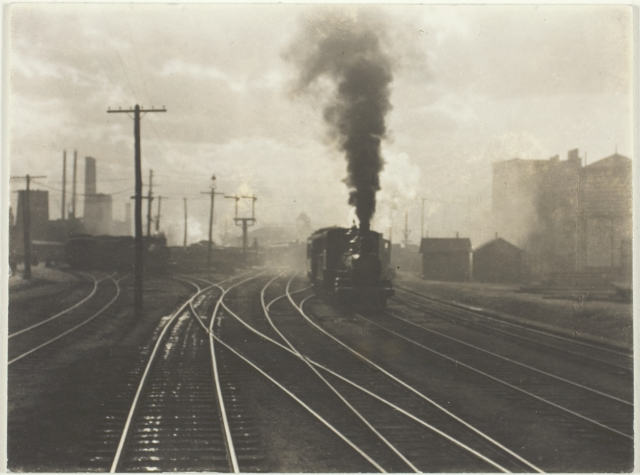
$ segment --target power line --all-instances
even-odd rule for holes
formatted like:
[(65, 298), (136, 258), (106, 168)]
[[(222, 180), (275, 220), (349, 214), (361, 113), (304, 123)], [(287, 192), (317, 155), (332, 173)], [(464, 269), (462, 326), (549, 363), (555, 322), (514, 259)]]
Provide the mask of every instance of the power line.
[(105, 21), (109, 35), (111, 39), (111, 44), (110, 44), (115, 51), (118, 58), (121, 66), (134, 97), (138, 96), (137, 95), (131, 81), (129, 77), (126, 69), (124, 66), (123, 60), (118, 50), (112, 35), (111, 30), (109, 26), (108, 21)]
[[(44, 187), (57, 192), (62, 193), (62, 190), (58, 188), (53, 187), (38, 181), (33, 180), (33, 183), (40, 186)], [(135, 187), (128, 187), (128, 188), (113, 192), (109, 193), (103, 193), (109, 195), (114, 195), (123, 193), (131, 190)], [(76, 193), (77, 196), (89, 196), (83, 193)], [(94, 195), (89, 195), (92, 196)]]

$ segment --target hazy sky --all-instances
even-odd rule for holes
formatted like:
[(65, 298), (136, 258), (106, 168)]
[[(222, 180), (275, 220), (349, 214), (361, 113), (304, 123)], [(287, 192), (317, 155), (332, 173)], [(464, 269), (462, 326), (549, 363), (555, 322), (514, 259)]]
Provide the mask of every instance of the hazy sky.
[[(62, 150), (67, 149), (68, 164), (75, 148), (81, 158), (92, 156), (98, 160), (98, 192), (114, 193), (114, 217), (120, 220), (133, 189), (133, 121), (124, 114), (106, 114), (107, 107), (166, 106), (168, 113), (146, 115), (142, 121), (143, 177), (153, 168), (156, 194), (162, 194), (162, 226), (180, 240), (182, 223), (182, 197), (189, 197), (191, 241), (204, 238), (208, 221), (208, 197), (199, 193), (208, 189), (210, 176), (216, 174), (218, 191), (257, 195), (258, 223), (291, 223), (303, 211), (311, 217), (313, 227), (348, 224), (353, 216), (347, 201), (344, 157), (328, 140), (322, 114), (332, 84), (305, 94), (292, 94), (296, 70), (284, 54), (304, 31), (305, 19), (328, 14), (355, 22), (363, 17), (376, 18), (384, 46), (393, 59), (392, 110), (387, 117), (389, 136), (383, 143), (384, 166), (374, 227), (386, 233), (392, 221), (398, 235), (408, 209), (413, 241), (419, 236), (421, 198), (426, 198), (427, 224), (433, 236), (451, 236), (469, 214), (491, 209), (491, 163), (515, 157), (545, 159), (577, 147), (592, 162), (617, 152), (632, 157), (632, 18), (630, 6), (424, 6), (331, 7), (292, 5), (151, 5), (21, 4), (11, 6), (10, 83), (9, 113), (11, 174), (48, 175), (41, 188), (50, 190), (51, 218), (60, 217)], [(224, 216), (232, 216), (232, 201), (217, 200), (216, 234), (224, 231)], [(78, 161), (82, 181), (85, 160)]]

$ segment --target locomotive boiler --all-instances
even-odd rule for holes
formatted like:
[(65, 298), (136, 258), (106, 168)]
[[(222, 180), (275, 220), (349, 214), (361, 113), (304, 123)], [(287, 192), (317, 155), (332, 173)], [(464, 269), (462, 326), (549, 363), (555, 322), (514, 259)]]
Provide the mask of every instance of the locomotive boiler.
[(338, 227), (324, 228), (314, 232), (307, 240), (307, 274), (313, 285), (322, 288), (339, 302), (357, 306), (386, 306), (387, 299), (395, 294), (387, 274), (390, 258), (390, 242), (384, 239), (380, 233), (362, 227), (358, 230), (355, 226), (349, 229)]

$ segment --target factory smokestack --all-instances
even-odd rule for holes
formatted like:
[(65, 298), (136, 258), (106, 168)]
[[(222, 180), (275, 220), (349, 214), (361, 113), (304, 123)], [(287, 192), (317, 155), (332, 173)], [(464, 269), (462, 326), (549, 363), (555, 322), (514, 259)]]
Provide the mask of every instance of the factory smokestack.
[(330, 138), (344, 151), (347, 162), (347, 175), (345, 182), (350, 191), (349, 204), (354, 205), (361, 228), (368, 229), (376, 207), (376, 193), (380, 188), (379, 175), (383, 168), (384, 163), (381, 153), (381, 141), (386, 135), (385, 115), (392, 109), (390, 101), (390, 85), (393, 78), (390, 58), (381, 47), (381, 26), (358, 12), (348, 18), (326, 15), (319, 19), (314, 17), (303, 28), (302, 38), (298, 38), (284, 56), (298, 67), (299, 73), (296, 92), (304, 92), (328, 79), (335, 88), (334, 95), (324, 109), (324, 119), (328, 126)]

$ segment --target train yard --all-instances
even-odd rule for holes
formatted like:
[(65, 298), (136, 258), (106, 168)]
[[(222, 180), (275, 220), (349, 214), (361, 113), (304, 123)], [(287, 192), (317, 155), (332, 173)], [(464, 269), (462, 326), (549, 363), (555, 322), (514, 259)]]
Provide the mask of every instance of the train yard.
[(398, 286), (387, 307), (352, 308), (339, 305), (312, 287), (303, 272), (264, 267), (243, 269), (232, 275), (183, 274), (149, 279), (145, 285), (145, 315), (135, 322), (131, 313), (132, 279), (128, 273), (75, 272), (73, 284), (30, 299), (11, 299), (9, 330), (8, 468), (15, 471), (101, 471), (124, 472), (173, 471), (281, 472), (496, 472), (629, 471), (633, 465), (633, 377), (631, 353), (621, 348), (509, 321)]

